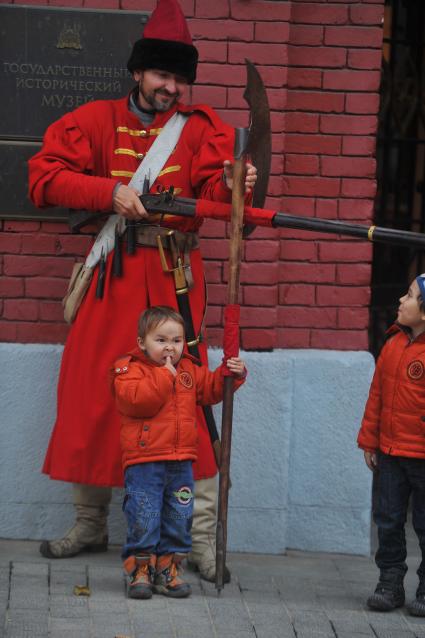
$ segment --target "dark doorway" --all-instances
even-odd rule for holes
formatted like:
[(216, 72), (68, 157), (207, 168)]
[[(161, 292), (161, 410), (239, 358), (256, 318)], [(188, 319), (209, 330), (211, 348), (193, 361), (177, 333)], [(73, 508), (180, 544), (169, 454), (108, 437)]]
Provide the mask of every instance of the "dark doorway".
[[(418, 232), (425, 232), (425, 47), (425, 3), (408, 0), (386, 0), (385, 8), (381, 95), (377, 144), (377, 180), (378, 186), (374, 214), (374, 224)], [(385, 331), (394, 320), (399, 298), (406, 290), (411, 280), (418, 274), (425, 271), (425, 253), (419, 250), (374, 243), (372, 278), (370, 349), (375, 356), (379, 353), (385, 338)]]

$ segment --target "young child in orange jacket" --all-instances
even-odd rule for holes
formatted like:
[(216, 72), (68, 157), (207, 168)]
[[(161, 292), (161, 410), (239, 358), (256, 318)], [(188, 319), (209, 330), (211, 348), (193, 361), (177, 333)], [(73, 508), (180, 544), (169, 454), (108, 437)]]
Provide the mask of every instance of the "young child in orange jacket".
[[(196, 405), (211, 405), (222, 401), (223, 387), (222, 366), (211, 373), (206, 366), (199, 366), (193, 357), (183, 353), (185, 343), (184, 320), (174, 309), (163, 306), (148, 308), (140, 317), (138, 329), (137, 348), (116, 362), (113, 373), (113, 392), (121, 419), (121, 441), (123, 468), (125, 475), (125, 495), (123, 507), (127, 521), (127, 539), (122, 552), (125, 570), (131, 577), (128, 594), (130, 598), (150, 599), (153, 591), (177, 598), (189, 596), (192, 588), (180, 578), (180, 563), (191, 550), (191, 528), (193, 509), (193, 487), (192, 462), (197, 458), (197, 442)], [(237, 357), (227, 359), (227, 366), (235, 377), (235, 389), (243, 383), (246, 375), (245, 363)]]
[(405, 601), (403, 581), (407, 570), (406, 555), (405, 525), (409, 499), (412, 494), (413, 526), (418, 537), (422, 554), (422, 561), (417, 571), (419, 582), (415, 599), (408, 607), (409, 613), (415, 616), (425, 616), (425, 274), (421, 274), (412, 282), (406, 295), (400, 298), (397, 321), (389, 330), (389, 335), (378, 360), (358, 438), (358, 446), (364, 450), (365, 461), (370, 470), (376, 472), (377, 497), (374, 509), (374, 520), (377, 526), (379, 543), (375, 558), (376, 563), (380, 571), (380, 578), (374, 594), (367, 599), (369, 608), (380, 611), (389, 611), (402, 606)]

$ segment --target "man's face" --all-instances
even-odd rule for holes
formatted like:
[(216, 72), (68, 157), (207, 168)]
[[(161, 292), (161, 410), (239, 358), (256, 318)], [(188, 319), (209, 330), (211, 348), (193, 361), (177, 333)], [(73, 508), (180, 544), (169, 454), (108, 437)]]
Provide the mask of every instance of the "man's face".
[(134, 78), (139, 86), (139, 93), (138, 102), (140, 107), (146, 110), (154, 110), (160, 112), (168, 111), (180, 99), (188, 84), (187, 80), (181, 76), (165, 71), (153, 69), (142, 71), (134, 71)]

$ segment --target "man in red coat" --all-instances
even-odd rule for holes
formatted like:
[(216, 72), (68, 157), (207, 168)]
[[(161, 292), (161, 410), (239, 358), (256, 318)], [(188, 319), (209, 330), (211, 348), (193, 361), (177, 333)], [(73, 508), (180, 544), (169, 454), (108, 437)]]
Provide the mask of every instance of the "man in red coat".
[[(211, 108), (205, 105), (185, 106), (179, 100), (187, 86), (195, 81), (198, 53), (192, 42), (184, 17), (176, 0), (160, 0), (144, 30), (143, 37), (135, 43), (127, 66), (137, 84), (131, 94), (123, 99), (91, 102), (65, 115), (46, 130), (42, 150), (29, 161), (29, 190), (32, 201), (39, 207), (56, 206), (116, 213), (128, 220), (149, 221), (152, 232), (137, 231), (137, 247), (134, 255), (122, 250), (122, 276), (113, 276), (113, 250), (106, 257), (102, 298), (96, 295), (99, 265), (72, 326), (64, 350), (58, 386), (57, 420), (51, 437), (43, 469), (52, 479), (72, 482), (77, 523), (60, 540), (42, 542), (40, 552), (48, 558), (71, 557), (83, 551), (106, 551), (108, 542), (107, 518), (112, 486), (121, 486), (123, 481), (120, 460), (119, 426), (108, 384), (108, 371), (113, 361), (133, 347), (133, 336), (138, 317), (146, 307), (156, 305), (177, 306), (173, 274), (163, 270), (156, 242), (159, 226), (179, 231), (179, 247), (184, 255), (190, 288), (188, 295), (195, 335), (200, 338), (206, 306), (203, 266), (196, 234), (201, 221), (170, 216), (149, 217), (138, 197), (140, 193), (127, 184), (165, 125), (176, 112), (189, 116), (177, 142), (150, 190), (174, 186), (174, 192), (184, 197), (196, 197), (225, 202), (231, 201), (234, 130), (222, 122)], [(199, 446), (198, 460), (195, 464), (195, 502), (192, 561), (207, 580), (215, 579), (216, 464), (203, 412), (198, 412)], [(248, 164), (245, 185), (248, 196), (256, 181), (256, 169)], [(207, 361), (206, 344), (201, 341), (198, 347), (203, 364)]]

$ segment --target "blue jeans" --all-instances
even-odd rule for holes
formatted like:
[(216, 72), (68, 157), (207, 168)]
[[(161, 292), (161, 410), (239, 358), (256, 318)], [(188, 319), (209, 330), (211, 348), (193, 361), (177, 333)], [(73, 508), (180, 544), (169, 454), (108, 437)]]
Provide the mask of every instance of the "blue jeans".
[(127, 539), (122, 551), (123, 560), (132, 555), (147, 554), (161, 555), (175, 553), (189, 553), (191, 549), (191, 531), (193, 512), (193, 494), (194, 488), (192, 468), (192, 461), (161, 461), (137, 464), (127, 467), (125, 474), (125, 494), (123, 508), (127, 521)]
[(417, 571), (420, 580), (425, 579), (425, 459), (391, 456), (379, 452), (378, 457), (377, 490), (377, 497), (374, 509), (374, 520), (378, 529), (379, 546), (375, 556), (376, 564), (381, 571), (388, 571), (397, 578), (401, 579), (407, 571), (405, 527), (409, 500), (412, 495), (412, 520), (414, 529), (418, 537), (423, 559)]

